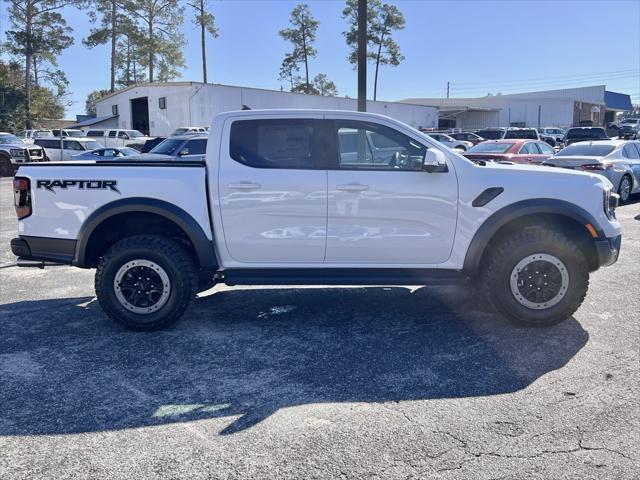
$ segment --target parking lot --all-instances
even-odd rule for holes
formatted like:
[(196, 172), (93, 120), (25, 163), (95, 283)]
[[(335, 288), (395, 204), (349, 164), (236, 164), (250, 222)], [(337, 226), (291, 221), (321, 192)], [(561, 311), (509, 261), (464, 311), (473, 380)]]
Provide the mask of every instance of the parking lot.
[[(623, 246), (618, 264), (593, 273), (588, 297), (574, 317), (550, 329), (512, 328), (485, 308), (474, 291), (460, 287), (275, 288), (217, 287), (195, 300), (182, 321), (167, 331), (148, 333), (128, 332), (105, 317), (94, 298), (93, 271), (61, 267), (34, 269), (2, 268), (0, 281), (0, 478), (370, 478), (515, 479), (530, 478), (631, 479), (639, 476), (640, 413), (638, 405), (640, 326), (640, 199), (617, 210), (623, 229)], [(0, 179), (0, 265), (15, 261), (7, 246), (16, 233), (10, 178)]]

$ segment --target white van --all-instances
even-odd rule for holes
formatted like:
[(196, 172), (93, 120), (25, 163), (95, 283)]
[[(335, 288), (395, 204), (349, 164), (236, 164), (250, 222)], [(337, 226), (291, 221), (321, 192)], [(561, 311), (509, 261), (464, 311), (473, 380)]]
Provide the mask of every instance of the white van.
[[(35, 138), (34, 144), (44, 148), (46, 155), (50, 161), (63, 161), (72, 160), (72, 156), (81, 153), (105, 147), (95, 139), (83, 137), (85, 138), (75, 138), (71, 139), (67, 138)], [(62, 151), (61, 149), (62, 142)]]
[(116, 129), (88, 129), (84, 131), (86, 136), (101, 142), (105, 147), (131, 147), (140, 150), (147, 140), (150, 140), (156, 137), (146, 136), (138, 130)]

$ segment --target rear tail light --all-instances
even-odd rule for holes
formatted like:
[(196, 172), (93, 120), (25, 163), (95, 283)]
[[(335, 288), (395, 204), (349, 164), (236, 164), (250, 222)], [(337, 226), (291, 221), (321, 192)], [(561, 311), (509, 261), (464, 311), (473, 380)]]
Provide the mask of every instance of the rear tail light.
[(14, 206), (18, 219), (23, 219), (31, 215), (32, 211), (32, 204), (30, 184), (30, 179), (23, 177), (15, 177), (13, 181), (14, 191)]
[(582, 165), (581, 168), (584, 171), (604, 171), (610, 168), (612, 168), (612, 164), (589, 164), (585, 165)]

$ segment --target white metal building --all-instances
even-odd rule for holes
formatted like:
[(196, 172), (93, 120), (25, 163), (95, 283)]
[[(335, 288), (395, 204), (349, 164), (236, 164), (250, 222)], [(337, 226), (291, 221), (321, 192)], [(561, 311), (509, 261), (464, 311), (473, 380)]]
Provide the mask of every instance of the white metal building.
[(631, 101), (628, 95), (607, 91), (604, 85), (514, 94), (497, 95), (475, 98), (412, 98), (402, 101), (413, 104), (435, 105), (440, 109), (440, 127), (473, 128), (517, 126), (515, 127), (542, 127), (551, 126), (566, 127), (589, 123), (600, 125), (614, 120), (617, 112), (631, 110)]
[[(136, 129), (154, 136), (167, 136), (178, 127), (189, 126), (209, 126), (214, 115), (221, 112), (241, 109), (245, 107), (253, 109), (278, 108), (283, 109), (314, 108), (320, 109), (357, 110), (357, 99), (309, 95), (262, 89), (190, 82), (171, 82), (169, 83), (150, 83), (133, 86), (113, 93), (98, 101), (96, 107), (97, 118), (90, 124), (94, 127), (115, 125), (119, 128)], [(417, 128), (433, 128), (437, 126), (438, 118), (438, 108), (424, 104), (416, 105), (392, 102), (367, 101), (368, 112), (383, 114), (404, 122)]]

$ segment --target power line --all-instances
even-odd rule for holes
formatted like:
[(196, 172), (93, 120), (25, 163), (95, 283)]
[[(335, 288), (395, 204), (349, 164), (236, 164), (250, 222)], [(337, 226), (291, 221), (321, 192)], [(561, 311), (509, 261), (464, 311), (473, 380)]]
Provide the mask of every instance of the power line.
[(557, 76), (552, 76), (532, 78), (513, 80), (481, 82), (452, 82), (457, 85), (486, 85), (487, 83), (496, 84), (527, 83), (538, 81), (552, 81), (558, 79), (570, 79), (577, 78), (609, 76), (613, 75), (634, 73), (640, 75), (640, 69), (636, 68), (632, 69), (629, 69), (614, 71), (586, 74), (572, 74)]

